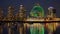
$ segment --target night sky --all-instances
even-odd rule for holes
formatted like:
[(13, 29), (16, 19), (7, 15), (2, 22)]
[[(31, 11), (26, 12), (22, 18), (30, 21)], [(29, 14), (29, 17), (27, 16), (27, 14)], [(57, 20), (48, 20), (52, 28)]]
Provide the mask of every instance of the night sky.
[(31, 9), (34, 5), (34, 3), (35, 3), (39, 2), (42, 7), (44, 8), (45, 14), (46, 15), (48, 11), (48, 7), (51, 6), (55, 8), (56, 8), (56, 13), (57, 17), (60, 17), (60, 0), (0, 0), (0, 7), (2, 7), (4, 12), (4, 15), (8, 14), (7, 13), (8, 6), (10, 5), (14, 6), (15, 10), (14, 15), (17, 11), (18, 13), (18, 9), (21, 4), (23, 4), (25, 7), (27, 11), (26, 12), (28, 13), (26, 13), (28, 16)]

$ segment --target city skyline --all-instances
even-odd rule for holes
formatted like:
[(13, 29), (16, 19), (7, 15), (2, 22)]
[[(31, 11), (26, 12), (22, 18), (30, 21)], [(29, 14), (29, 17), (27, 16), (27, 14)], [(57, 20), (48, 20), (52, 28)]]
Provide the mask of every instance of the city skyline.
[(59, 3), (60, 0), (0, 0), (0, 7), (2, 7), (4, 12), (4, 16), (5, 15), (7, 14), (7, 10), (10, 5), (14, 6), (16, 10), (15, 11), (14, 13), (18, 12), (19, 7), (22, 3), (24, 5), (27, 11), (26, 12), (27, 15), (29, 15), (29, 11), (30, 12), (32, 7), (33, 7), (35, 3), (39, 2), (42, 7), (44, 8), (45, 14), (47, 14), (48, 8), (50, 6), (54, 6), (52, 7), (56, 8), (56, 13), (57, 17), (60, 17), (59, 13), (60, 15), (60, 4), (59, 6), (60, 1)]

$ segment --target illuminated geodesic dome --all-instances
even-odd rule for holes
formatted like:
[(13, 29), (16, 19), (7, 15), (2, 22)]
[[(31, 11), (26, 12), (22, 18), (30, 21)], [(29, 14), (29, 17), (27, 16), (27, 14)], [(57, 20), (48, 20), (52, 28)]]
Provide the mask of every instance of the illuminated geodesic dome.
[(35, 17), (44, 17), (44, 11), (42, 7), (38, 4), (36, 4), (32, 9), (30, 13), (30, 16)]

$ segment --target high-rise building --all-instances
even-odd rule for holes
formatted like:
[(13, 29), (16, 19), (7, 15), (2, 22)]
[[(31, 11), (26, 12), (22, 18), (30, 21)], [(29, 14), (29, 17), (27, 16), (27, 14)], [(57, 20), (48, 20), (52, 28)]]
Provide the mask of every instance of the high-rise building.
[(0, 20), (1, 22), (4, 18), (3, 15), (3, 11), (1, 7), (0, 10)]
[(23, 5), (20, 5), (19, 12), (20, 21), (22, 21), (26, 19), (26, 11)]
[(13, 16), (14, 12), (13, 14), (14, 10), (14, 7), (13, 6), (9, 6), (8, 9), (7, 20), (10, 20), (8, 21), (14, 20), (14, 14)]
[(46, 21), (52, 20), (51, 21), (55, 19), (56, 17), (56, 9), (52, 7), (50, 7), (49, 6), (48, 11), (46, 18)]
[(48, 10), (48, 17), (56, 17), (56, 9), (52, 7), (49, 7)]

